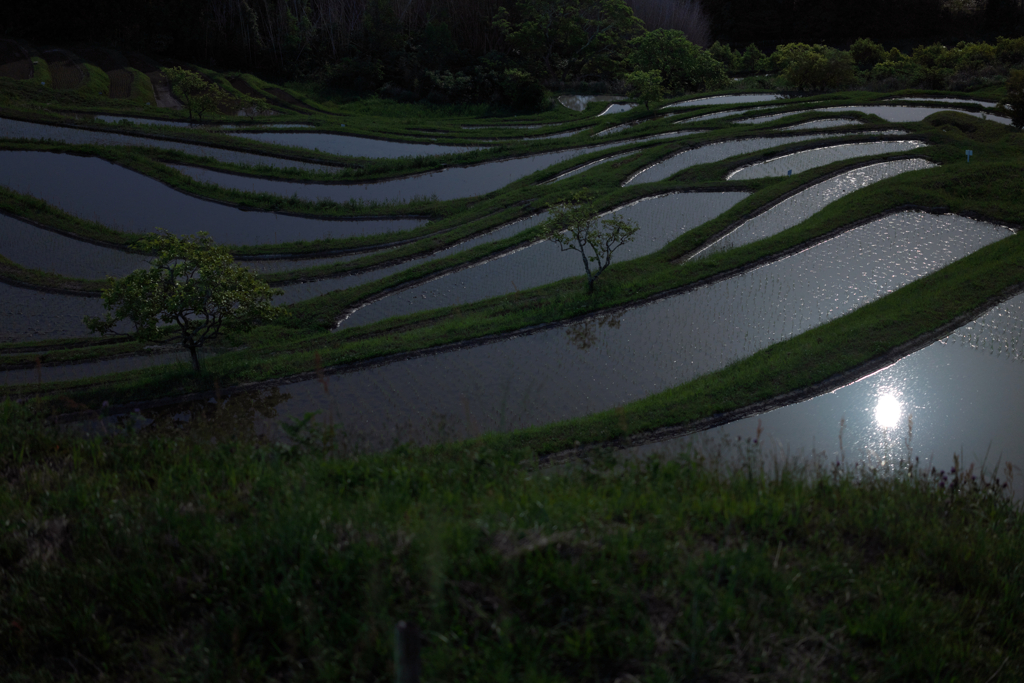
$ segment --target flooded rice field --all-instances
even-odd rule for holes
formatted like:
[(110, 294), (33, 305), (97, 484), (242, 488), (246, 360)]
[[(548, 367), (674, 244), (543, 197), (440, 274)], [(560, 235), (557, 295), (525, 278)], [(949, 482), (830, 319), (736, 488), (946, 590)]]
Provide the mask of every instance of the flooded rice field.
[[(339, 323), (339, 330), (372, 323), (394, 316), (450, 306), (466, 304), (492, 297), (508, 294), (583, 274), (580, 254), (570, 251), (562, 251), (559, 245), (549, 241), (541, 241), (480, 263), (445, 274), (429, 281), (386, 295), (359, 308)], [(640, 228), (635, 241), (624, 246), (615, 252), (613, 262), (620, 262), (652, 253), (685, 232), (723, 213), (748, 195), (740, 192), (726, 193), (676, 193), (643, 199), (611, 212), (615, 216), (637, 222)]]
[[(972, 464), (1005, 479), (1004, 465), (1011, 463), (1016, 471), (1024, 468), (1024, 422), (1020, 418), (1023, 404), (1020, 389), (1024, 382), (1024, 294), (995, 307), (949, 335), (883, 369), (836, 390), (714, 429), (646, 445), (639, 452), (675, 453), (688, 444), (701, 449), (725, 449), (741, 456), (752, 440), (759, 438), (762, 451), (770, 455), (777, 453), (862, 464), (884, 470), (919, 457), (923, 466), (950, 471), (956, 455), (964, 468)], [(1015, 477), (1016, 496), (1024, 495), (1024, 478)]]
[(909, 212), (888, 217), (851, 230), (797, 254), (719, 282), (617, 313), (476, 346), (420, 356), (279, 387), (288, 397), (277, 406), (275, 421), (264, 428), (275, 436), (278, 422), (316, 411), (351, 434), (362, 435), (370, 447), (390, 446), (395, 440), (434, 441), (550, 423), (616, 408), (721, 368), (760, 349), (841, 316), (1011, 233), (1004, 228), (954, 216), (932, 216)]
[(804, 221), (829, 204), (839, 199), (876, 182), (908, 172), (937, 167), (933, 163), (919, 158), (874, 164), (849, 171), (814, 185), (776, 204), (769, 209), (747, 220), (730, 232), (693, 254), (692, 259), (697, 259), (732, 248), (748, 244), (779, 233)]
[(0, 387), (82, 379), (115, 373), (174, 364), (191, 367), (188, 353), (182, 351), (128, 356), (96, 361), (52, 366), (42, 365), (35, 367), (4, 370), (0, 368)]
[(918, 122), (934, 113), (946, 111), (953, 111), (957, 113), (965, 114), (1010, 126), (1012, 122), (1009, 117), (998, 116), (982, 112), (974, 112), (959, 109), (892, 105), (872, 105), (866, 106), (830, 107), (815, 110), (822, 112), (849, 112), (854, 111), (866, 114), (873, 114), (889, 122)]
[(859, 120), (836, 118), (828, 118), (826, 119), (819, 119), (782, 128), (781, 130), (791, 131), (794, 130), (802, 130), (821, 129), (848, 126), (853, 126), (864, 125)]
[(789, 144), (828, 137), (824, 134), (767, 138), (763, 137), (712, 143), (678, 153), (652, 165), (631, 176), (623, 185), (653, 182), (664, 180), (685, 169), (696, 165), (721, 161), (730, 157)]
[(268, 123), (263, 121), (228, 124), (205, 124), (201, 123), (191, 124), (185, 121), (178, 121), (109, 115), (98, 115), (93, 118), (103, 123), (120, 124), (124, 122), (134, 125), (182, 127), (198, 127), (202, 126), (212, 128), (226, 126), (239, 127), (258, 126), (262, 128), (288, 129), (293, 128), (304, 128), (313, 127), (314, 124), (304, 123)]
[(340, 203), (355, 199), (366, 201), (408, 201), (417, 197), (436, 197), (439, 201), (458, 199), (490, 193), (540, 170), (576, 157), (624, 145), (628, 140), (602, 145), (571, 149), (491, 162), (465, 167), (449, 167), (438, 171), (390, 180), (360, 184), (303, 183), (247, 177), (188, 166), (173, 166), (179, 171), (199, 181), (212, 183), (222, 187), (252, 192), (263, 192), (290, 197), (294, 195), (309, 200), (329, 199)]
[(101, 299), (97, 297), (87, 297), (45, 292), (14, 286), (0, 281), (0, 301), (4, 302), (0, 309), (0, 343), (43, 340), (67, 337), (86, 337), (89, 332), (83, 321), (83, 316), (99, 316), (103, 314)]
[(13, 120), (0, 118), (0, 138), (15, 139), (48, 140), (70, 144), (88, 144), (118, 146), (137, 146), (173, 150), (200, 157), (209, 157), (221, 162), (249, 166), (264, 166), (280, 168), (294, 168), (311, 171), (339, 172), (345, 169), (326, 165), (295, 161), (276, 157), (236, 151), (206, 146), (110, 132), (103, 132)]
[(282, 146), (303, 148), (341, 156), (376, 158), (392, 158), (457, 154), (477, 150), (481, 147), (458, 146), (412, 143), (328, 133), (284, 132), (234, 132), (226, 135)]
[(626, 103), (624, 104), (611, 104), (598, 115), (601, 116), (616, 114), (626, 112), (631, 110), (637, 106), (635, 103)]
[(146, 256), (94, 244), (39, 227), (4, 214), (0, 214), (0, 254), (22, 267), (58, 274), (69, 278), (102, 279), (109, 276), (123, 277), (140, 268), (148, 268), (148, 260)]
[(766, 94), (725, 95), (693, 99), (666, 105), (663, 109), (699, 106), (742, 104), (764, 102), (783, 99), (783, 95), (764, 93)]
[(83, 219), (98, 221), (109, 227), (127, 232), (142, 233), (162, 228), (180, 236), (206, 230), (220, 245), (260, 245), (368, 235), (380, 235), (411, 230), (426, 224), (422, 219), (351, 220), (311, 219), (266, 212), (246, 211), (181, 193), (153, 179), (101, 159), (46, 152), (0, 151), (0, 184), (18, 192), (32, 195)]
[(919, 149), (927, 146), (924, 142), (912, 141), (888, 141), (857, 143), (838, 145), (803, 151), (781, 156), (771, 160), (746, 166), (731, 172), (726, 176), (726, 180), (742, 180), (795, 174), (842, 160), (882, 154), (891, 154)]
[(605, 163), (614, 161), (636, 154), (635, 150), (603, 158), (589, 162), (570, 170), (562, 173), (544, 183), (551, 183), (575, 176), (591, 169), (597, 166)]
[(537, 225), (548, 217), (545, 213), (540, 213), (502, 226), (431, 254), (370, 270), (366, 270), (339, 277), (292, 284), (280, 287), (285, 294), (275, 299), (275, 304), (291, 304), (335, 291), (382, 279), (391, 275), (416, 266), (470, 250), (480, 245), (507, 239)]

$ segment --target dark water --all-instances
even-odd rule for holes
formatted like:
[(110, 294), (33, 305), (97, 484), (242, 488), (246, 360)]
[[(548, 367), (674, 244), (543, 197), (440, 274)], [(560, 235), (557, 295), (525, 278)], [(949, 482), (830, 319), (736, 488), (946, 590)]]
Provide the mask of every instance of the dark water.
[(773, 94), (747, 94), (745, 95), (726, 95), (709, 97), (687, 100), (667, 105), (663, 109), (699, 106), (755, 103), (783, 99), (783, 95)]
[(281, 243), (369, 235), (380, 235), (411, 230), (427, 222), (417, 219), (361, 220), (350, 221), (311, 219), (257, 211), (246, 211), (186, 195), (146, 176), (97, 158), (42, 152), (0, 151), (0, 184), (19, 192), (33, 195), (83, 219), (98, 221), (109, 227), (128, 232), (149, 232), (159, 227), (181, 236), (206, 230), (219, 244), (249, 245)]
[[(608, 316), (520, 335), (484, 345), (390, 362), (376, 367), (335, 374), (319, 380), (281, 385), (288, 399), (276, 405), (276, 419), (292, 419), (314, 410), (376, 447), (390, 445), (395, 439), (427, 441), (466, 437), (494, 430), (510, 430), (587, 415), (630, 403), (725, 366), (760, 349), (841, 316), (1011, 233), (1007, 229), (954, 216), (938, 216), (908, 212), (873, 222), (787, 258), (711, 285)], [(263, 427), (271, 436), (279, 434), (274, 422)]]
[(685, 169), (696, 165), (721, 161), (730, 157), (785, 145), (827, 137), (828, 133), (786, 137), (764, 138), (754, 138), (721, 142), (704, 145), (695, 149), (683, 151), (644, 169), (629, 178), (623, 185), (661, 181)]
[(192, 368), (187, 352), (158, 353), (149, 355), (136, 355), (106, 360), (81, 363), (7, 370), (0, 369), (0, 386), (11, 385), (29, 385), (41, 382), (67, 381), (105, 375), (114, 373), (178, 363), (185, 367)]
[(912, 141), (890, 141), (855, 143), (837, 145), (804, 151), (777, 157), (771, 160), (746, 166), (731, 172), (726, 176), (726, 180), (744, 180), (787, 175), (790, 171), (794, 174), (842, 160), (885, 154), (890, 154), (924, 148), (927, 143)]
[(496, 229), (431, 254), (397, 264), (340, 277), (283, 286), (284, 295), (275, 299), (275, 304), (288, 304), (309, 299), (324, 294), (356, 286), (368, 282), (375, 281), (415, 266), (469, 250), (479, 245), (508, 238), (536, 225), (546, 218), (546, 214), (542, 213), (501, 226)]
[[(133, 117), (128, 117), (112, 115), (96, 115), (95, 120), (107, 123), (118, 124), (125, 121), (134, 125), (157, 125), (177, 127), (189, 127), (190, 123), (183, 121), (171, 121), (159, 119), (153, 119)], [(247, 126), (257, 126), (267, 128), (276, 128), (280, 129), (291, 128), (303, 128), (312, 127), (314, 124), (298, 123), (266, 123), (262, 121), (231, 124), (223, 124), (234, 127)], [(220, 124), (214, 124), (215, 127)]]
[(1005, 463), (1011, 463), (1015, 470), (1015, 494), (1024, 494), (1024, 396), (1024, 295), (1020, 295), (986, 313), (946, 337), (880, 371), (830, 393), (697, 434), (646, 445), (640, 452), (675, 452), (688, 443), (704, 448), (728, 444), (732, 450), (741, 450), (760, 433), (760, 446), (768, 452), (808, 457), (814, 454), (829, 463), (842, 458), (848, 463), (861, 463), (884, 470), (896, 466), (900, 461), (919, 457), (924, 464), (949, 472), (956, 454), (964, 466), (972, 463), (1005, 478)]
[[(559, 245), (549, 241), (541, 241), (482, 263), (449, 273), (424, 283), (398, 291), (369, 303), (358, 309), (340, 323), (338, 328), (347, 328), (367, 324), (398, 315), (403, 315), (430, 309), (465, 304), (496, 296), (509, 294), (563, 279), (584, 274), (580, 254), (572, 251), (562, 251)], [(612, 262), (619, 262), (653, 253), (688, 230), (716, 217), (746, 197), (748, 193), (734, 192), (730, 193), (677, 193), (648, 198), (630, 204), (612, 212), (615, 216), (636, 222), (640, 227), (635, 240), (615, 252)]]
[(336, 167), (295, 161), (273, 157), (204, 146), (109, 132), (102, 132), (4, 119), (0, 118), (0, 138), (46, 139), (69, 144), (86, 144), (138, 146), (174, 150), (200, 157), (209, 157), (225, 163), (254, 166), (262, 165), (283, 168), (295, 168), (313, 171), (339, 172), (345, 170)]
[(140, 268), (148, 267), (147, 257), (89, 243), (38, 227), (0, 213), (0, 254), (23, 267), (54, 273), (72, 278), (101, 279), (108, 276), (122, 277)]
[(229, 135), (271, 144), (315, 150), (331, 154), (356, 157), (379, 158), (393, 158), (462, 153), (479, 149), (481, 147), (459, 146), (445, 146), (433, 144), (420, 144), (327, 133), (283, 132), (260, 132), (254, 133), (238, 132)]
[[(830, 119), (820, 119), (782, 128), (781, 130), (791, 131), (794, 130), (801, 130), (820, 129), (847, 126), (863, 125), (862, 122), (848, 119)], [(744, 123), (753, 123), (753, 121), (748, 121)]]
[(786, 199), (764, 212), (746, 221), (734, 230), (694, 254), (691, 258), (695, 259), (754, 242), (783, 231), (800, 223), (809, 218), (829, 204), (857, 190), (874, 183), (903, 173), (935, 167), (933, 163), (918, 158), (874, 164), (850, 171), (812, 186)]
[(289, 197), (293, 195), (310, 200), (329, 199), (342, 203), (354, 199), (366, 201), (407, 201), (416, 197), (435, 197), (439, 200), (457, 199), (485, 194), (492, 192), (537, 171), (582, 155), (624, 145), (626, 141), (616, 143), (573, 149), (486, 163), (468, 167), (451, 167), (430, 173), (365, 184), (332, 184), (302, 183), (254, 178), (223, 173), (187, 166), (175, 166), (179, 171), (197, 180), (214, 183), (223, 187), (253, 192), (265, 192)]
[(844, 112), (855, 111), (867, 114), (874, 114), (889, 122), (917, 122), (936, 112), (945, 111), (953, 111), (1008, 125), (1012, 124), (1011, 118), (984, 113), (952, 109), (950, 108), (916, 107), (890, 105), (874, 105), (870, 106), (858, 106), (832, 107), (815, 110), (823, 112)]
[(95, 297), (83, 297), (49, 293), (15, 286), (0, 282), (0, 338), (0, 342), (15, 342), (86, 336), (90, 333), (81, 319), (85, 316), (101, 316), (103, 312), (101, 300)]

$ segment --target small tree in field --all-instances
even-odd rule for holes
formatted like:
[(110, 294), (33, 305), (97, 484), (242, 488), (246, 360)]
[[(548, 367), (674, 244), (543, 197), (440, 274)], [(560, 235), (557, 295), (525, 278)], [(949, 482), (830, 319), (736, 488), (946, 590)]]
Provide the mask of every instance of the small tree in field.
[(103, 334), (110, 332), (120, 321), (127, 320), (134, 325), (136, 337), (141, 340), (151, 340), (160, 337), (159, 323), (176, 325), (182, 346), (188, 350), (195, 371), (200, 372), (197, 349), (229, 328), (242, 331), (250, 329), (258, 323), (275, 319), (287, 314), (285, 309), (272, 306), (270, 300), (282, 291), (272, 289), (249, 269), (234, 264), (233, 258), (226, 248), (216, 246), (206, 233), (181, 239), (167, 232), (144, 239), (139, 247), (156, 253), (148, 270), (139, 270), (121, 279), (108, 278), (108, 285), (102, 296), (107, 315), (103, 318), (86, 317), (85, 322), (91, 331)]
[(595, 212), (590, 195), (576, 192), (568, 200), (550, 207), (551, 216), (544, 224), (549, 240), (558, 244), (562, 251), (572, 250), (580, 253), (588, 281), (588, 291), (593, 292), (595, 280), (610, 265), (613, 254), (617, 249), (633, 240), (640, 227), (635, 223), (618, 217), (599, 219)]
[(170, 83), (174, 92), (181, 100), (188, 111), (190, 124), (195, 118), (201, 121), (204, 114), (226, 101), (227, 95), (220, 87), (203, 79), (201, 74), (178, 67), (170, 67), (162, 70)]
[(238, 107), (240, 114), (247, 117), (254, 122), (259, 117), (271, 111), (266, 99), (245, 94), (242, 94), (234, 97), (234, 104)]
[(639, 100), (644, 103), (645, 107), (649, 110), (651, 101), (659, 100), (663, 95), (662, 78), (660, 70), (653, 70), (651, 71), (635, 71), (625, 74), (624, 78), (629, 85), (630, 89)]

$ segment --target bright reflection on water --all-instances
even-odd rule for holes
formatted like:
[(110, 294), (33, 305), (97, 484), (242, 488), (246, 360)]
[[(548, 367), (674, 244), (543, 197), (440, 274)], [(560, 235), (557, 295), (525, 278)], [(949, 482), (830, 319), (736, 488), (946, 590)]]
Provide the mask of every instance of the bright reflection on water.
[(902, 416), (902, 405), (900, 401), (890, 393), (886, 393), (879, 396), (874, 410), (874, 415), (875, 423), (880, 427), (884, 429), (893, 429), (898, 425)]
[[(953, 216), (937, 216), (907, 212), (872, 222), (787, 258), (719, 282), (618, 313), (448, 352), (436, 353), (331, 375), (324, 379), (281, 385), (292, 398), (278, 407), (278, 416), (284, 420), (319, 410), (349, 433), (366, 435), (372, 447), (390, 446), (394, 439), (434, 441), (548, 423), (612, 409), (721, 368), (756, 351), (838, 317), (1010, 234), (1007, 229)], [(265, 429), (277, 439), (277, 426), (269, 423)]]
[(72, 144), (118, 145), (150, 147), (173, 150), (200, 157), (209, 157), (225, 163), (255, 166), (261, 165), (283, 168), (296, 168), (313, 171), (341, 172), (345, 169), (318, 164), (314, 164), (205, 146), (109, 132), (103, 132), (5, 119), (0, 118), (0, 138), (14, 138), (45, 139)]
[(788, 198), (744, 222), (735, 229), (694, 254), (691, 258), (695, 259), (747, 244), (781, 232), (806, 220), (829, 204), (857, 190), (884, 179), (912, 171), (936, 167), (933, 163), (920, 159), (909, 159), (875, 164), (855, 169), (816, 184)]
[(790, 171), (794, 174), (842, 160), (875, 155), (908, 151), (928, 146), (924, 142), (912, 141), (889, 141), (853, 143), (802, 151), (743, 167), (727, 174), (726, 180), (742, 180), (787, 175)]
[[(572, 251), (562, 251), (556, 243), (541, 241), (482, 263), (446, 274), (422, 284), (398, 291), (361, 307), (340, 323), (338, 327), (345, 328), (367, 324), (398, 315), (403, 315), (434, 308), (465, 304), (491, 297), (515, 292), (583, 274), (580, 254)], [(641, 226), (635, 241), (615, 251), (613, 263), (652, 253), (688, 230), (716, 217), (749, 195), (739, 192), (729, 193), (678, 193), (643, 199), (614, 211), (614, 215), (637, 222)]]
[(696, 165), (721, 161), (730, 157), (794, 143), (826, 137), (825, 134), (764, 138), (752, 138), (708, 144), (695, 149), (683, 151), (640, 171), (628, 179), (623, 185), (661, 181), (685, 169)]
[(411, 156), (423, 156), (461, 153), (480, 149), (480, 147), (460, 146), (445, 146), (433, 144), (420, 144), (327, 133), (281, 132), (260, 132), (252, 133), (240, 132), (227, 134), (229, 135), (271, 144), (309, 149), (337, 155), (373, 158), (395, 158)]
[(98, 158), (43, 152), (17, 151), (0, 151), (0, 184), (18, 192), (33, 195), (83, 219), (98, 221), (111, 228), (134, 233), (150, 232), (159, 227), (178, 235), (187, 235), (206, 230), (219, 244), (249, 245), (281, 243), (369, 235), (378, 235), (411, 230), (427, 223), (420, 219), (356, 220), (331, 220), (304, 218), (268, 212), (246, 211), (181, 193), (151, 178)]
[(919, 457), (922, 463), (949, 472), (956, 454), (964, 467), (972, 463), (991, 472), (999, 465), (999, 478), (1005, 478), (1005, 464), (1011, 463), (1016, 471), (1015, 494), (1024, 495), (1024, 419), (1024, 391), (1024, 295), (1018, 295), (931, 345), (904, 358), (890, 366), (835, 391), (698, 434), (647, 445), (641, 450), (674, 453), (684, 444), (744, 443), (762, 430), (760, 442), (766, 451), (808, 456), (813, 453), (829, 462), (839, 459), (881, 468), (892, 467), (900, 461)]

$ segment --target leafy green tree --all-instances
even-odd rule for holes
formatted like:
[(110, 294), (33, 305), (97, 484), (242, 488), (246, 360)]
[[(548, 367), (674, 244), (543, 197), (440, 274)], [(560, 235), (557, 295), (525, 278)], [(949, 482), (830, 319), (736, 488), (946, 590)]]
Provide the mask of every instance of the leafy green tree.
[(645, 107), (650, 110), (650, 102), (660, 99), (663, 95), (662, 78), (660, 70), (653, 70), (651, 71), (635, 71), (625, 74), (624, 78), (627, 82), (631, 90), (640, 101), (644, 103)]
[(516, 0), (511, 12), (505, 7), (500, 7), (492, 23), (504, 38), (513, 57), (534, 75), (567, 80), (586, 74), (611, 74), (618, 71), (620, 56), (627, 41), (644, 30), (642, 23), (623, 0)]
[(588, 291), (593, 292), (595, 281), (610, 264), (615, 250), (634, 240), (639, 227), (636, 223), (617, 217), (599, 219), (594, 208), (592, 195), (584, 192), (574, 194), (564, 202), (550, 206), (551, 217), (543, 224), (549, 240), (559, 245), (562, 251), (575, 251), (580, 254), (588, 280)]
[(248, 117), (250, 121), (254, 121), (271, 110), (266, 99), (249, 95), (244, 93), (234, 97), (233, 104), (238, 107), (240, 113)]
[(876, 64), (887, 60), (887, 54), (884, 48), (881, 44), (875, 42), (868, 38), (860, 38), (852, 44), (849, 51), (858, 68), (865, 70), (869, 70)]
[(102, 294), (105, 317), (85, 317), (85, 323), (92, 332), (108, 334), (122, 321), (128, 320), (134, 325), (136, 337), (141, 340), (151, 340), (160, 337), (159, 323), (176, 325), (182, 346), (188, 350), (195, 371), (200, 372), (197, 349), (230, 328), (244, 332), (260, 322), (273, 320), (288, 314), (285, 309), (271, 305), (271, 299), (282, 291), (272, 289), (249, 269), (235, 264), (227, 248), (216, 246), (206, 233), (200, 232), (194, 237), (181, 238), (165, 232), (143, 239), (138, 246), (155, 254), (148, 270), (139, 270), (121, 279), (108, 278), (108, 286)]
[(1013, 125), (1019, 130), (1024, 128), (1024, 70), (1012, 70), (1009, 75), (1007, 82), (1007, 94), (1005, 98), (1001, 99), (997, 106), (998, 111), (1010, 114)]
[(176, 94), (188, 110), (190, 123), (197, 119), (201, 121), (204, 114), (211, 110), (216, 108), (227, 100), (227, 94), (219, 86), (206, 80), (199, 73), (176, 66), (162, 69)]
[(854, 60), (849, 53), (821, 45), (809, 45), (801, 43), (792, 43), (778, 46), (771, 59), (781, 68), (781, 75), (788, 84), (801, 90), (810, 89), (820, 90), (847, 87), (857, 82), (857, 77)]
[(687, 90), (698, 91), (721, 87), (729, 82), (725, 68), (707, 52), (691, 42), (681, 30), (658, 29), (644, 34), (632, 40), (629, 45), (630, 52), (628, 60), (636, 71), (660, 71), (666, 88), (671, 91)]

